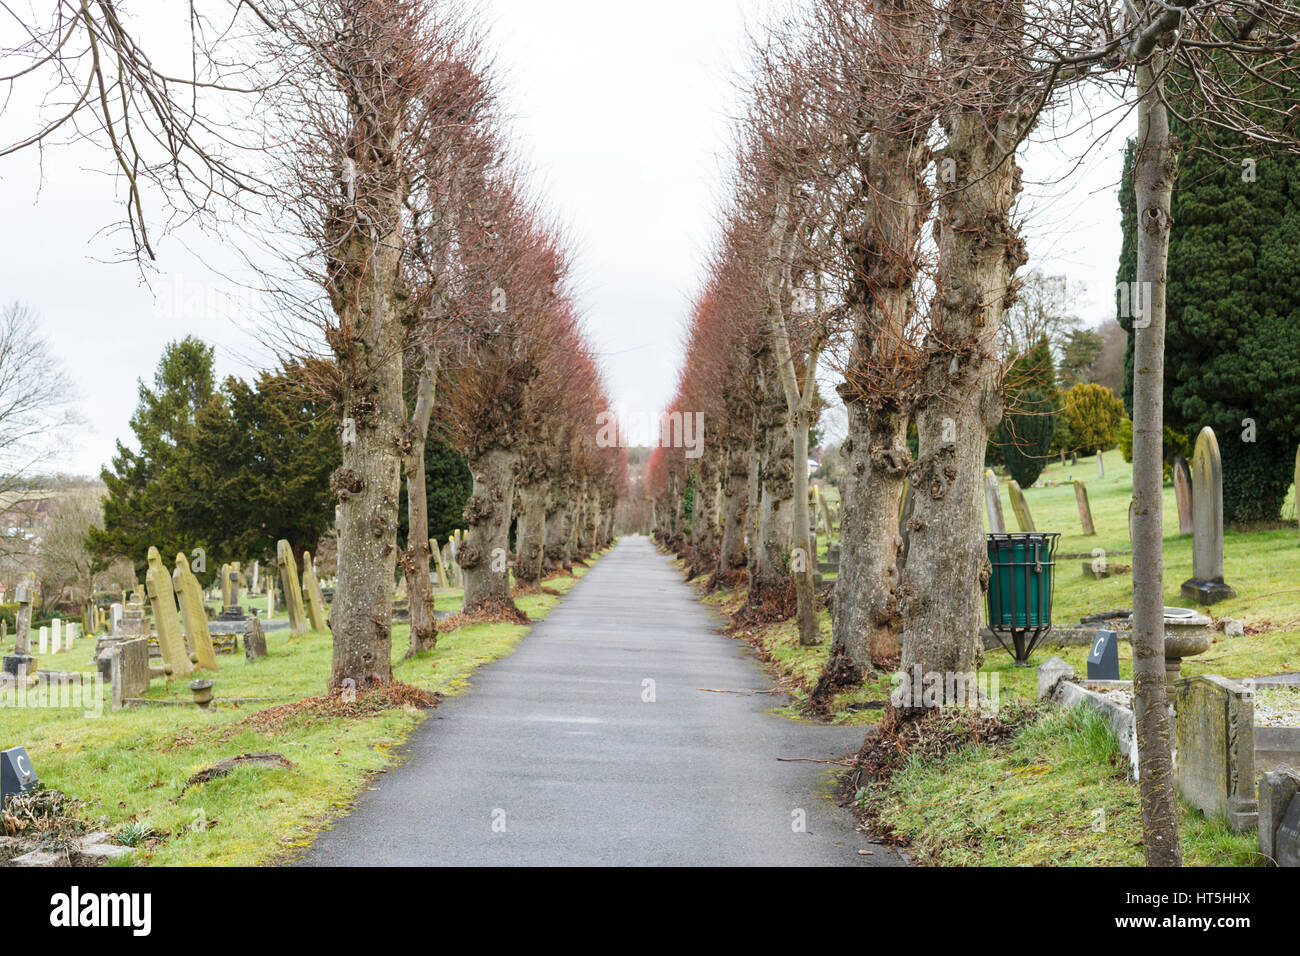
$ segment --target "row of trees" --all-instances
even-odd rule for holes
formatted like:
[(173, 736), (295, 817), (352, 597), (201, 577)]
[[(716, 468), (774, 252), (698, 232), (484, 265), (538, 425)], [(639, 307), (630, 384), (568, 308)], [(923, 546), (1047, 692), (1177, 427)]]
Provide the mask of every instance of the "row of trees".
[[(713, 412), (713, 462), (727, 461), (728, 483), (745, 469), (718, 448), (719, 437), (738, 430), (757, 457), (757, 545), (750, 556), (750, 578), (757, 587), (769, 568), (798, 583), (801, 639), (809, 640), (805, 506), (799, 446), (815, 403), (818, 360), (835, 373), (848, 412), (840, 568), (833, 604), (834, 645), (858, 663), (919, 668), (950, 696), (981, 661), (981, 594), (989, 575), (982, 532), (982, 475), (986, 446), (1004, 411), (1004, 319), (1019, 299), (1017, 272), (1027, 257), (1014, 207), (1022, 186), (1016, 148), (1051, 114), (1051, 132), (1069, 131), (1073, 105), (1104, 92), (1136, 110), (1139, 129), (1132, 168), (1135, 276), (1143, 303), (1133, 348), (1134, 530), (1134, 667), (1145, 847), (1148, 863), (1180, 862), (1163, 666), (1161, 506), (1166, 261), (1179, 142), (1170, 132), (1169, 102), (1187, 125), (1233, 131), (1241, 141), (1290, 145), (1288, 110), (1300, 23), (1292, 6), (1229, 0), (1023, 2), (1019, 0), (829, 0), (770, 29), (757, 45), (740, 132), (736, 179), (706, 292), (699, 300), (675, 410)], [(711, 526), (717, 482), (708, 451), (698, 464), (668, 452), (647, 479), (661, 536), (698, 549), (708, 544), (711, 532), (692, 528), (690, 543), (680, 541), (683, 489), (692, 491), (694, 513)], [(724, 311), (723, 334), (746, 334), (748, 370), (724, 380), (746, 400), (737, 410), (701, 403), (708, 382), (730, 371), (715, 359), (710, 313)], [(904, 482), (912, 489), (905, 558), (899, 520)], [(778, 501), (793, 521), (791, 534), (766, 528)], [(916, 428), (915, 452), (907, 446), (909, 422)]]
[[(268, 335), (295, 399), (327, 410), (339, 454), (327, 481), (336, 509), (338, 584), (329, 622), (335, 643), (330, 689), (390, 683), (393, 584), (399, 564), (410, 586), (412, 653), (435, 645), (430, 565), (427, 446), (440, 440), (464, 459), (472, 482), (464, 513), (465, 611), (511, 611), (510, 564), (524, 582), (608, 541), (622, 481), (620, 451), (596, 443), (596, 414), (608, 404), (574, 308), (565, 239), (528, 192), (509, 150), (481, 28), (451, 0), (199, 0), (189, 6), (190, 50), (182, 68), (164, 72), (116, 1), (60, 2), (45, 11), (19, 15), (20, 40), (4, 52), (7, 83), (51, 84), (36, 126), (0, 145), (0, 153), (43, 146), (76, 131), (102, 146), (122, 185), (131, 252), (152, 259), (157, 240), (147, 199), (179, 214), (171, 222), (239, 223), (246, 256), (265, 293), (279, 304)], [(139, 486), (153, 456), (122, 452), (110, 477)], [(105, 521), (126, 539), (136, 518), (126, 507)], [(177, 442), (165, 436), (156, 450), (165, 459)], [(189, 491), (171, 486), (156, 497), (171, 500)], [(221, 404), (232, 414), (239, 403), (230, 389)]]

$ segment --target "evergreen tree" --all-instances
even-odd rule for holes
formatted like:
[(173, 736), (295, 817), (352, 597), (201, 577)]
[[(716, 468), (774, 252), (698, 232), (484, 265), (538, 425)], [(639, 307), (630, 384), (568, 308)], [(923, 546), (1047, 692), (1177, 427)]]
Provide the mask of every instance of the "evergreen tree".
[(106, 486), (103, 528), (92, 528), (86, 540), (91, 551), (101, 558), (124, 557), (132, 561), (142, 582), (149, 546), (157, 546), (165, 556), (203, 546), (187, 536), (177, 519), (175, 504), (186, 482), (178, 467), (178, 448), (191, 434), (199, 415), (214, 399), (213, 349), (193, 336), (168, 344), (160, 359), (151, 389), (141, 380), (138, 385), (139, 403), (130, 423), (139, 450), (130, 449), (119, 440), (111, 467), (102, 468), (101, 476)]
[[(1165, 392), (1167, 426), (1191, 437), (1206, 424), (1215, 430), (1223, 457), (1225, 518), (1229, 521), (1276, 520), (1292, 478), (1296, 446), (1300, 438), (1300, 157), (1243, 153), (1254, 160), (1246, 164), (1195, 147), (1185, 128), (1178, 131), (1190, 145), (1184, 149), (1172, 209), (1174, 223), (1169, 254)], [(1119, 281), (1132, 278), (1136, 238), (1131, 177), (1133, 146), (1129, 144), (1121, 193), (1125, 233)], [(1124, 398), (1131, 409), (1131, 336)]]

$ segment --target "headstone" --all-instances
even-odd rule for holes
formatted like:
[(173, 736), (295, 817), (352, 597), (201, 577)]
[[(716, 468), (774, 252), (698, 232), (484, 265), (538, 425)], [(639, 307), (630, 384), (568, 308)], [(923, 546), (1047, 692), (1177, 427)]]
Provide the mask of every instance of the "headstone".
[[(1261, 775), (1258, 791), (1258, 845), (1262, 856), (1280, 866), (1300, 866), (1300, 798), (1296, 797), (1300, 789), (1300, 772), (1284, 763)], [(1284, 855), (1289, 862), (1283, 862)]]
[(445, 589), (449, 588), (448, 577), (441, 550), (438, 546), (436, 539), (430, 539), (430, 549), (434, 560), (439, 589)]
[(1174, 684), (1176, 756), (1175, 783), (1179, 794), (1190, 804), (1208, 816), (1219, 815), (1225, 817), (1233, 830), (1239, 833), (1254, 827), (1257, 821), (1257, 807), (1255, 791), (1253, 693), (1248, 687), (1215, 675), (1198, 675), (1179, 679)]
[(1175, 460), (1173, 467), (1173, 479), (1179, 524), (1179, 535), (1185, 535), (1194, 534), (1194, 527), (1193, 488), (1190, 468), (1185, 457), (1179, 456)]
[(39, 784), (39, 778), (35, 772), (25, 748), (19, 746), (0, 752), (0, 811), (12, 796), (30, 791)]
[(116, 637), (121, 636), (121, 629), (124, 607), (123, 603), (115, 602), (110, 605), (109, 619), (110, 633)]
[(1012, 509), (1021, 532), (1032, 532), (1036, 531), (1029, 509), (1018, 481), (1011, 479), (1008, 486)]
[(39, 653), (44, 654), (48, 653), (49, 647), (49, 628), (43, 625), (39, 630)]
[(1006, 534), (1006, 527), (997, 479), (992, 469), (986, 469), (984, 482), (985, 486), (984, 491), (987, 521), (989, 533), (998, 534)]
[(1192, 499), (1194, 524), (1193, 561), (1193, 577), (1182, 584), (1181, 592), (1184, 597), (1206, 605), (1237, 596), (1235, 590), (1224, 583), (1222, 477), (1221, 457), (1213, 430), (1208, 426), (1203, 428), (1197, 438), (1192, 465)]
[(1103, 453), (1099, 450), (1097, 454), (1097, 466), (1098, 478), (1100, 479), (1105, 477), (1105, 471), (1104, 466)]
[(250, 662), (266, 656), (267, 648), (265, 635), (255, 612), (246, 622), (244, 632), (244, 645), (246, 660)]
[(111, 650), (111, 660), (110, 677), (114, 710), (120, 709), (127, 699), (142, 697), (148, 691), (150, 683), (149, 642), (145, 637), (119, 641)]
[(1054, 656), (1037, 668), (1038, 697), (1040, 700), (1047, 697), (1061, 680), (1068, 680), (1074, 677), (1073, 668), (1058, 656)]
[(1092, 643), (1087, 660), (1087, 677), (1093, 680), (1119, 680), (1118, 641), (1115, 631), (1101, 629)]
[(223, 609), (227, 607), (231, 606), (229, 584), (229, 564), (222, 564), (219, 570), (219, 580), (221, 591), (221, 604)]
[(250, 596), (259, 593), (260, 562), (255, 559), (252, 569), (252, 577), (250, 589)]
[(314, 566), (310, 552), (304, 551), (303, 560), (303, 590), (306, 600), (306, 606), (309, 622), (312, 630), (320, 631), (325, 629), (326, 623), (326, 614), (324, 598), (315, 571)]
[(277, 563), (279, 568), (285, 604), (290, 620), (290, 635), (295, 636), (307, 633), (309, 628), (302, 597), (302, 593), (296, 561), (288, 541), (282, 539), (277, 544)]
[(214, 651), (200, 584), (192, 571), (184, 553), (177, 553), (174, 578), (177, 582), (177, 591), (186, 640), (190, 653), (197, 659), (198, 667), (215, 671), (219, 667)]
[(1091, 513), (1089, 501), (1085, 485), (1081, 480), (1075, 480), (1074, 489), (1082, 527), (1082, 534), (1087, 535), (1094, 535), (1096, 532)]
[(52, 646), (55, 653), (63, 649), (64, 638), (61, 618), (53, 618), (50, 623)]
[(277, 590), (274, 583), (270, 583), (266, 589), (267, 599), (267, 616), (268, 620), (273, 619), (276, 611), (276, 598)]
[[(29, 573), (18, 585), (16, 595), (17, 601), (15, 647), (13, 653), (4, 657), (2, 665), (3, 672), (17, 677), (30, 671), (33, 660), (30, 651), (30, 623), (33, 603), (35, 599), (35, 587), (34, 576)], [(44, 638), (41, 640), (40, 653), (45, 653)]]
[(165, 568), (157, 548), (151, 546), (148, 552), (148, 569), (146, 575), (146, 585), (165, 668), (172, 678), (178, 679), (189, 675), (193, 669), (180, 628), (179, 615), (171, 576)]

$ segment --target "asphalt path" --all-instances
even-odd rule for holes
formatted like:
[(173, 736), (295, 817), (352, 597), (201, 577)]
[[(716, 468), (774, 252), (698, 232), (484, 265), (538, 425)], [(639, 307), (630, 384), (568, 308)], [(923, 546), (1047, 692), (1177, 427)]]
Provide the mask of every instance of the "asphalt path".
[(782, 701), (749, 647), (718, 632), (719, 619), (699, 601), (677, 571), (646, 537), (627, 537), (602, 558), (508, 657), (481, 668), (464, 696), (446, 699), (408, 739), (403, 763), (379, 777), (352, 812), (320, 835), (298, 863), (308, 865), (899, 865), (902, 861), (891, 848), (870, 843), (828, 795), (835, 766), (820, 761), (837, 759), (859, 748), (863, 729), (806, 724), (767, 713)]

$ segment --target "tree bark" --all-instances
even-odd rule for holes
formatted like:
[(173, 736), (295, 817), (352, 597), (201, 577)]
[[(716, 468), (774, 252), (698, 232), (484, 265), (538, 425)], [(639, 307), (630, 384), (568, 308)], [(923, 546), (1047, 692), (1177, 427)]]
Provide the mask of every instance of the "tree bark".
[[(569, 548), (569, 527), (572, 486), (571, 479), (566, 478), (559, 481), (551, 481), (548, 490), (545, 524), (546, 548), (546, 561), (545, 566), (547, 570), (569, 570), (571, 566), (571, 552)], [(656, 522), (659, 515), (656, 511)]]
[(474, 457), (469, 463), (473, 482), (472, 491), (464, 510), (466, 529), (465, 539), (457, 555), (457, 560), (464, 572), (465, 584), (463, 613), (515, 608), (510, 595), (509, 541), (516, 461), (516, 453), (495, 446)]
[[(1010, 150), (1024, 121), (1016, 104), (999, 101), (994, 85), (981, 110), (961, 109), (942, 117), (947, 140), (938, 157), (941, 169), (953, 171), (953, 182), (942, 182), (939, 203), (939, 269), (934, 317), (922, 359), (918, 418), (919, 454), (908, 475), (915, 493), (903, 594), (902, 669), (937, 676), (944, 703), (969, 704), (958, 692), (982, 664), (981, 597), (990, 575), (982, 516), (984, 454), (988, 436), (1001, 417), (1000, 364), (996, 357), (996, 339), (1002, 318), (1014, 298), (1012, 276), (1026, 260), (1024, 244), (1011, 222), (1011, 210), (1021, 187), (1019, 166)], [(1017, 6), (977, 1), (950, 14), (944, 57), (977, 82), (984, 70), (995, 70), (999, 47), (1015, 38)]]
[(541, 580), (546, 548), (546, 507), (550, 485), (543, 448), (532, 448), (522, 455), (516, 479), (516, 493), (519, 504), (519, 511), (516, 529), (516, 555), (514, 569), (516, 581), (529, 586), (537, 584)]
[(761, 484), (755, 564), (751, 577), (749, 599), (752, 604), (759, 604), (774, 592), (784, 594), (791, 589), (789, 561), (793, 531), (791, 517), (794, 492), (793, 437), (789, 415), (769, 349), (765, 361), (760, 363), (764, 386), (764, 396), (759, 415), (762, 450), (759, 468)]
[(746, 566), (745, 531), (748, 515), (750, 458), (752, 457), (748, 440), (738, 430), (734, 430), (729, 441), (725, 469), (725, 477), (722, 516), (722, 537), (718, 557), (719, 582), (725, 586), (728, 578)]
[(400, 558), (408, 591), (410, 631), (407, 657), (436, 648), (437, 633), (433, 587), (430, 572), (431, 555), (428, 522), (425, 453), (439, 362), (437, 351), (426, 347), (423, 366), (420, 371), (415, 405), (409, 427), (410, 443), (405, 456), (405, 472), (407, 481), (408, 524), (407, 547)]
[(1176, 147), (1170, 132), (1167, 111), (1161, 96), (1164, 55), (1156, 53), (1135, 68), (1139, 92), (1139, 127), (1134, 175), (1138, 221), (1137, 280), (1147, 312), (1135, 324), (1133, 412), (1133, 659), (1135, 712), (1139, 762), (1139, 779), (1145, 860), (1151, 866), (1181, 866), (1182, 860), (1173, 777), (1164, 657), (1163, 571), (1163, 379), (1165, 320), (1166, 267), (1172, 219), (1170, 209), (1177, 164)]

